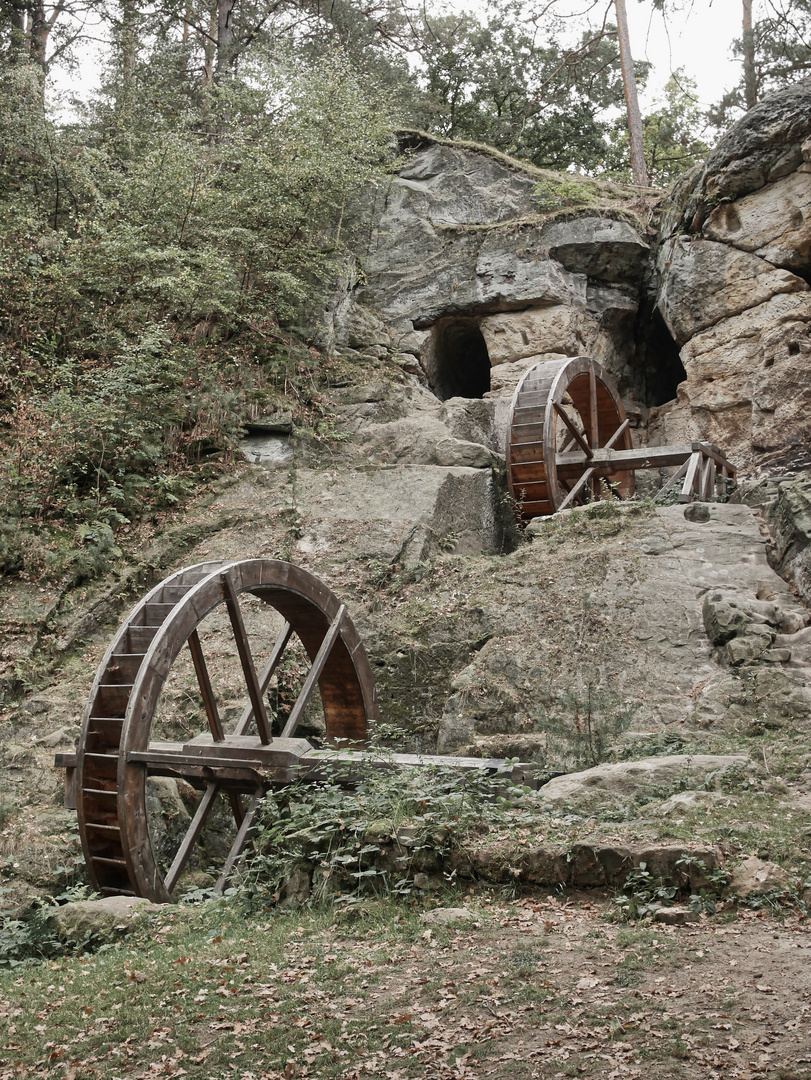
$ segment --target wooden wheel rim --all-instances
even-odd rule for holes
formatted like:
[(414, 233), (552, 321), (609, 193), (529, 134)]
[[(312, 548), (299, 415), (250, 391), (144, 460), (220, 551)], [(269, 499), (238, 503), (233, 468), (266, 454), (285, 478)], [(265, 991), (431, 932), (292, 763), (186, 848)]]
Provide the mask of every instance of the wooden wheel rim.
[[(307, 572), (286, 562), (259, 559), (226, 563), (203, 563), (180, 571), (161, 582), (132, 610), (110, 645), (98, 669), (85, 713), (77, 755), (77, 811), (83, 848), (92, 886), (104, 894), (130, 893), (165, 902), (171, 900), (149, 838), (146, 805), (147, 767), (127, 761), (128, 753), (148, 749), (155, 708), (172, 665), (200, 622), (216, 607), (227, 602), (226, 574), (235, 594), (252, 593), (279, 612), (299, 638), (312, 663), (332, 626), (336, 633), (317, 683), (321, 694), (328, 739), (359, 745), (365, 741), (367, 719), (378, 719), (374, 679), (363, 645), (344, 607), (323, 582)], [(133, 651), (133, 644), (144, 643), (152, 636), (142, 653)]]
[[(588, 464), (584, 453), (578, 464), (561, 463), (558, 447), (558, 434), (564, 398), (568, 395), (579, 417), (586, 440), (593, 450), (610, 442), (614, 449), (630, 449), (631, 443), (623, 405), (613, 380), (597, 362), (585, 355), (573, 358), (540, 362), (527, 370), (519, 382), (511, 401), (506, 448), (508, 486), (518, 520), (525, 523), (535, 517), (551, 515), (566, 502), (568, 493), (564, 486), (570, 479), (584, 472)], [(632, 495), (634, 490), (634, 472), (622, 469), (611, 475), (612, 486), (622, 498)], [(619, 436), (612, 443), (612, 438), (621, 429)]]

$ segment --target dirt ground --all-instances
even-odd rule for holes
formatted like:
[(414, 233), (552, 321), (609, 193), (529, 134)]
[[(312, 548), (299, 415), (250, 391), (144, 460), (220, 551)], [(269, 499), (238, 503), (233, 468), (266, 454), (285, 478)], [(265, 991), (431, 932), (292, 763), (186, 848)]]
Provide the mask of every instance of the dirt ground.
[(376, 902), (338, 919), (331, 913), (277, 913), (267, 923), (220, 915), (192, 927), (193, 914), (158, 915), (140, 937), (89, 958), (67, 958), (0, 976), (0, 1080), (33, 1075), (75, 1080), (155, 1076), (255, 1080), (407, 1078), (553, 1080), (563, 1077), (728, 1080), (763, 1077), (797, 1080), (811, 1079), (811, 923), (795, 914), (785, 918), (744, 910), (677, 927), (611, 922), (612, 899), (524, 898), (510, 902), (469, 896), (470, 918), (445, 927), (401, 905)]

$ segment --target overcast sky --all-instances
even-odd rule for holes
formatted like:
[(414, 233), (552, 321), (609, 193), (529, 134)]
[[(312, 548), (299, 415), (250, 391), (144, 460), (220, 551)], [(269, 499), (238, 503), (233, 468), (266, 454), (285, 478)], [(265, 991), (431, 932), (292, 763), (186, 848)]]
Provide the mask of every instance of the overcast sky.
[[(682, 66), (696, 82), (700, 102), (704, 107), (716, 102), (740, 80), (741, 62), (731, 60), (731, 41), (741, 37), (742, 0), (677, 0), (682, 10), (664, 19), (661, 13), (654, 11), (650, 0), (627, 0), (627, 5), (632, 51), (635, 58), (649, 60), (654, 66), (646, 99), (663, 86), (672, 71)], [(753, 1), (753, 18), (758, 18), (758, 1)]]

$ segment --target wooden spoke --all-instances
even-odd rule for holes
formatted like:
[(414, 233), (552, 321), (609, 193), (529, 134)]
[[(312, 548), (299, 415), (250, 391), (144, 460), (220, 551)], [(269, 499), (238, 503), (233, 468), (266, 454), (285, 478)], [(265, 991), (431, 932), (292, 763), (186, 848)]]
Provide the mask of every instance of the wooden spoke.
[(567, 509), (584, 489), (596, 472), (594, 466), (586, 469), (580, 478), (571, 488), (566, 496), (558, 507), (558, 511)]
[(219, 878), (214, 888), (215, 893), (222, 892), (236, 865), (245, 847), (250, 827), (264, 793), (259, 788), (254, 794), (248, 809), (244, 816)]
[[(259, 681), (260, 692), (263, 698), (272, 677), (293, 632), (293, 626), (286, 621), (275, 643)], [(247, 732), (254, 715), (253, 703), (248, 703), (235, 729), (235, 734), (243, 735)]]
[(199, 836), (205, 821), (211, 809), (219, 789), (217, 784), (211, 782), (205, 790), (189, 827), (178, 849), (164, 882), (167, 891), (171, 894)]
[[(587, 458), (592, 457), (592, 451), (590, 446), (586, 439), (576, 428), (563, 407), (555, 401), (553, 406), (557, 414), (569, 430), (575, 443), (580, 446)], [(573, 444), (569, 443), (565, 449), (567, 449)]]
[(224, 740), (224, 733), (218, 711), (217, 705), (198, 634), (196, 628), (189, 636), (188, 642), (209, 725), (214, 740), (218, 742)]
[(250, 700), (256, 720), (261, 742), (265, 744), (271, 743), (271, 732), (262, 694), (254, 665), (241, 611), (233, 582), (229, 574), (226, 572), (221, 575), (225, 596), (225, 600), (233, 630), (236, 644), (245, 679)]
[(300, 693), (292, 709), (282, 733), (283, 738), (291, 738), (296, 729), (337, 638), (346, 614), (345, 606), (341, 605), (327, 632), (303, 685)]

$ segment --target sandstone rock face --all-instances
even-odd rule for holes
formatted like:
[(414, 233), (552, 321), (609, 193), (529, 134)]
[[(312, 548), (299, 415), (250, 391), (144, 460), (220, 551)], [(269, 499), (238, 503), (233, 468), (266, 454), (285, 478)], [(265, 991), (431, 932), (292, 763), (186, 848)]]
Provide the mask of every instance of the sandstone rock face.
[(652, 419), (651, 442), (695, 438), (717, 442), (744, 472), (795, 471), (811, 465), (811, 130), (811, 80), (806, 80), (758, 104), (723, 138), (704, 166), (678, 186), (663, 214), (657, 258), (659, 278), (658, 307), (680, 349), (687, 379), (679, 388), (677, 403)]
[[(444, 328), (456, 319), (470, 320), (483, 334), (489, 364), (495, 367), (551, 353), (573, 356), (588, 352), (610, 369), (632, 394), (644, 394), (643, 378), (635, 371), (634, 323), (639, 305), (639, 290), (651, 256), (648, 242), (627, 214), (621, 219), (610, 199), (595, 198), (593, 188), (578, 211), (567, 210), (565, 201), (540, 196), (544, 182), (554, 185), (555, 179), (488, 152), (421, 139), (384, 194), (362, 207), (368, 241), (360, 253), (366, 278), (334, 309), (334, 340), (357, 349), (384, 341), (381, 321), (395, 349), (420, 353), (422, 366), (441, 397), (451, 396), (441, 376)], [(508, 385), (497, 384), (492, 392), (507, 391)], [(463, 355), (453, 361), (465, 366)]]
[(678, 755), (657, 757), (625, 762), (603, 764), (581, 772), (555, 778), (540, 789), (543, 796), (551, 801), (575, 803), (592, 799), (597, 795), (608, 793), (623, 796), (654, 788), (668, 788), (684, 782), (703, 783), (711, 776), (717, 776), (734, 767), (743, 768), (747, 762), (747, 755)]
[[(811, 472), (806, 472), (795, 479), (781, 482), (777, 485), (776, 497), (768, 504), (766, 512), (774, 534), (774, 560), (783, 575), (790, 579), (805, 602), (811, 607)], [(801, 628), (796, 626), (794, 633), (798, 638), (802, 633)], [(811, 651), (811, 639), (807, 645)]]
[[(684, 722), (708, 728), (716, 724), (767, 725), (776, 729), (804, 730), (811, 721), (811, 671), (804, 638), (809, 613), (767, 563), (767, 538), (747, 506), (709, 504), (705, 521), (677, 506), (663, 508), (634, 525), (598, 523), (598, 514), (585, 509), (534, 524), (531, 550), (515, 553), (514, 565), (495, 572), (501, 616), (493, 622), (498, 631), (453, 680), (438, 731), (439, 752), (479, 753), (485, 756), (541, 756), (553, 747), (559, 757), (576, 741), (570, 716), (578, 715), (582, 758), (622, 744), (626, 731), (672, 730)], [(588, 530), (606, 528), (602, 542), (592, 548)], [(592, 725), (593, 748), (587, 750), (586, 722)], [(714, 647), (704, 620), (719, 644)]]

